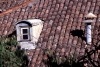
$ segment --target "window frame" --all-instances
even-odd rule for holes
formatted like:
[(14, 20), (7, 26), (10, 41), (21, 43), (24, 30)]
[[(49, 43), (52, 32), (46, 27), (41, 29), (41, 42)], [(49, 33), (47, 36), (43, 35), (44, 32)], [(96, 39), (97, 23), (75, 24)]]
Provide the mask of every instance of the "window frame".
[[(29, 41), (30, 39), (30, 28), (27, 26), (21, 26), (20, 29), (20, 36), (21, 34), (20, 39), (22, 41)], [(27, 33), (23, 34), (23, 29), (27, 29)], [(28, 39), (24, 39), (23, 36), (24, 35), (28, 35)]]

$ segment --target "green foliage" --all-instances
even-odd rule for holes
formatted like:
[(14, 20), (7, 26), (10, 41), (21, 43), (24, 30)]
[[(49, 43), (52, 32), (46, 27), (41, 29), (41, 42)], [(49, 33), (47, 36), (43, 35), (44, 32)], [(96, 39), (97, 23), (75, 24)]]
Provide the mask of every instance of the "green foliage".
[[(21, 50), (20, 48), (14, 48), (17, 47), (17, 43), (18, 44), (16, 40), (16, 37), (14, 36), (9, 38), (7, 37), (0, 39), (0, 67), (26, 67), (28, 66), (28, 59), (26, 55), (25, 54), (25, 50)], [(24, 65), (25, 66), (23, 66), (23, 65)]]
[(73, 65), (73, 64), (77, 63), (77, 59), (73, 54), (69, 54), (71, 55), (64, 57), (66, 58), (65, 63), (66, 63), (70, 66), (72, 67)]
[(46, 55), (47, 59), (43, 59), (43, 61), (47, 66), (48, 67), (83, 67), (81, 66), (80, 65), (77, 61), (79, 59), (76, 57), (72, 54), (71, 54), (68, 56), (59, 56), (54, 53), (54, 52), (47, 50), (44, 54), (45, 57)]

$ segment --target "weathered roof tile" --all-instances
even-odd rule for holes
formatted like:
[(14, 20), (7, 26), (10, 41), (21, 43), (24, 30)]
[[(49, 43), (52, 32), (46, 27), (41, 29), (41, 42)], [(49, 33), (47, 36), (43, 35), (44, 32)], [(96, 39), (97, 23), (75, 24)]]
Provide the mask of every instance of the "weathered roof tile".
[[(11, 34), (15, 29), (14, 24), (15, 23), (22, 20), (37, 18), (42, 20), (44, 21), (43, 28), (42, 32), (40, 36), (41, 41), (39, 40), (38, 44), (37, 42), (37, 47), (34, 51), (30, 52), (30, 55), (34, 54), (33, 55), (32, 61), (30, 66), (33, 67), (45, 67), (45, 66), (42, 61), (43, 56), (43, 52), (45, 52), (41, 49), (50, 49), (55, 51), (57, 55), (64, 55), (68, 56), (70, 52), (71, 53), (74, 53), (78, 55), (83, 55), (85, 50), (84, 48), (86, 44), (86, 41), (80, 37), (76, 36), (77, 35), (73, 36), (70, 32), (77, 29), (79, 30), (85, 31), (85, 24), (81, 21), (83, 20), (85, 15), (89, 13), (87, 12), (93, 12), (93, 13), (98, 15), (97, 18), (99, 18), (100, 18), (99, 14), (100, 12), (99, 5), (100, 1), (98, 0), (36, 0), (32, 1), (27, 5), (23, 7), (17, 9), (9, 13), (9, 10), (8, 13), (5, 15), (1, 15), (0, 13), (0, 35), (2, 36), (6, 35), (3, 33), (7, 32), (7, 34)], [(4, 3), (0, 4), (1, 5), (3, 6), (1, 10), (3, 11), (7, 11), (5, 10), (12, 8), (21, 4), (26, 1), (22, 0), (20, 1), (22, 2), (17, 1), (13, 3), (15, 4), (11, 4), (12, 0), (8, 3), (10, 4)], [(97, 19), (96, 18), (97, 22), (92, 24), (93, 29), (94, 27), (94, 25), (100, 25)], [(98, 31), (98, 30), (94, 32), (96, 33), (92, 32), (96, 35), (97, 35)], [(96, 39), (97, 39), (97, 36), (95, 36), (93, 37)], [(96, 40), (94, 40), (92, 41), (96, 42)], [(90, 48), (91, 46), (89, 45), (88, 47)], [(85, 37), (85, 33), (83, 36)], [(96, 55), (92, 56), (95, 57)], [(26, 0), (27, 3), (28, 0)], [(96, 58), (95, 60), (97, 60)], [(6, 4), (8, 5), (5, 5)]]

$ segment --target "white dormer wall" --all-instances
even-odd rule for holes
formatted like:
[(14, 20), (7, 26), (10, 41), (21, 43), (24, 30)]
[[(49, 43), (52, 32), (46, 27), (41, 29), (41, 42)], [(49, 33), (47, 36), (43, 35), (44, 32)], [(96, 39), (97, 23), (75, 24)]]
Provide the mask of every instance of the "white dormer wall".
[[(36, 44), (38, 41), (39, 40), (39, 37), (43, 27), (43, 21), (41, 21), (40, 19), (22, 20), (22, 21), (16, 23), (16, 31), (17, 31), (17, 40), (18, 41), (21, 47), (21, 48), (24, 48), (24, 49), (35, 49), (36, 48)], [(22, 35), (21, 34), (22, 31), (21, 31), (21, 26), (24, 29), (23, 27), (28, 27), (29, 28), (29, 40), (23, 40), (21, 38)], [(28, 22), (28, 24), (23, 22), (24, 21)], [(30, 24), (30, 25), (27, 25)], [(20, 22), (21, 22), (21, 23)], [(31, 26), (30, 25), (31, 25)], [(26, 29), (27, 29), (27, 28)]]
[(33, 25), (31, 30), (33, 31), (29, 33), (31, 33), (32, 41), (32, 42), (37, 43), (38, 40), (43, 27), (43, 24), (39, 23), (38, 25)]

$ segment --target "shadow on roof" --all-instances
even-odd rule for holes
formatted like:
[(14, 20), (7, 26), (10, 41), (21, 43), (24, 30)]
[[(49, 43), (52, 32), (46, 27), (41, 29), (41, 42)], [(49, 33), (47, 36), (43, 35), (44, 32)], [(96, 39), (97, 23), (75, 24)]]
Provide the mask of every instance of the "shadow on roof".
[(16, 37), (16, 30), (14, 31), (10, 34), (9, 33), (8, 37), (12, 37), (14, 34)]
[(75, 29), (77, 30), (73, 30), (69, 33), (71, 33), (71, 35), (81, 37), (79, 38), (83, 38), (81, 39), (86, 41), (86, 37), (84, 37), (84, 32), (85, 31), (81, 30)]

